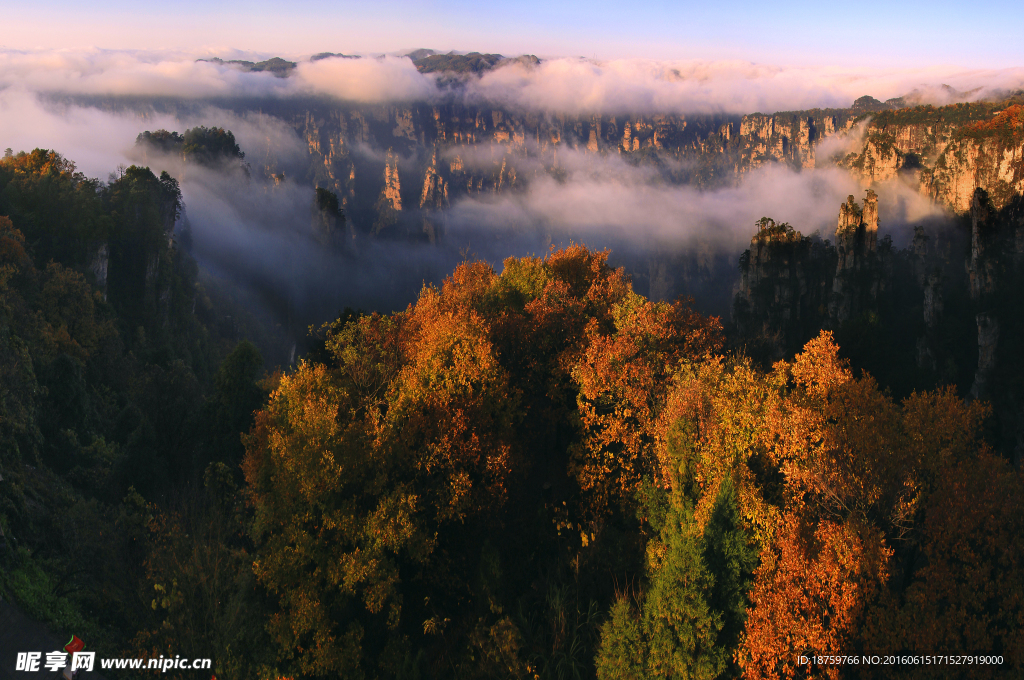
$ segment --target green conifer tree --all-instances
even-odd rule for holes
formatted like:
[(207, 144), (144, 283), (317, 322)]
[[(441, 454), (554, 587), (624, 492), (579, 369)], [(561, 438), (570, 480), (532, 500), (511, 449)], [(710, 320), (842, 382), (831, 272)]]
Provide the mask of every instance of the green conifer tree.
[(739, 677), (740, 670), (733, 657), (745, 625), (748, 596), (752, 581), (752, 574), (759, 561), (757, 550), (741, 526), (736, 492), (732, 481), (727, 477), (721, 485), (714, 510), (703, 534), (705, 563), (715, 579), (710, 595), (710, 605), (721, 617), (721, 626), (715, 645), (725, 652), (726, 667), (718, 677)]
[[(649, 585), (639, 615), (627, 599), (621, 598), (613, 605), (610, 618), (602, 628), (601, 645), (595, 662), (600, 680), (672, 678), (712, 679), (738, 677), (739, 670), (732, 658), (743, 629), (752, 571), (757, 563), (757, 553), (740, 525), (735, 488), (727, 477), (720, 486), (713, 513), (702, 533), (695, 519), (691, 503), (676, 491), (663, 521), (659, 516), (660, 539), (649, 547)], [(646, 499), (651, 508), (658, 504)]]
[(645, 668), (647, 655), (646, 642), (643, 636), (638, 613), (628, 598), (624, 596), (619, 598), (611, 608), (610, 619), (603, 624), (601, 630), (601, 643), (595, 663), (598, 680), (643, 680), (647, 677)]
[(713, 610), (709, 601), (715, 585), (716, 577), (708, 568), (704, 558), (704, 545), (690, 505), (686, 503), (671, 509), (661, 533), (663, 549), (651, 551), (652, 556), (663, 550), (660, 564), (649, 564), (651, 575), (650, 586), (643, 605), (642, 625), (649, 649), (647, 666), (650, 678), (670, 677), (711, 679), (717, 677), (726, 664), (725, 652), (715, 644), (722, 626), (722, 614)]

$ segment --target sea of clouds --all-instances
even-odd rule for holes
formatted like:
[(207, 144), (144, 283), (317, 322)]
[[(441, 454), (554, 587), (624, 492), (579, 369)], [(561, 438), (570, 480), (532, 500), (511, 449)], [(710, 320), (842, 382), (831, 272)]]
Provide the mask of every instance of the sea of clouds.
[[(532, 66), (514, 62), (465, 82), (465, 96), (508, 106), (566, 112), (635, 113), (765, 112), (847, 106), (865, 93), (883, 100), (916, 91), (924, 103), (944, 104), (953, 99), (979, 99), (1024, 86), (1024, 68), (993, 70), (960, 70), (948, 67), (858, 70), (818, 65), (786, 67), (740, 61), (660, 61), (644, 59), (595, 60), (557, 57)], [(283, 97), (327, 95), (354, 102), (375, 103), (441, 99), (449, 94), (443, 78), (418, 72), (409, 58), (389, 55), (303, 60), (287, 79), (265, 72), (248, 73), (230, 65), (196, 60), (196, 54), (98, 50), (0, 51), (0, 88), (37, 92), (61, 92), (75, 94), (185, 97)], [(270, 55), (221, 53), (215, 56), (256, 60)], [(941, 88), (948, 84), (955, 92)]]
[[(965, 71), (936, 69), (856, 71), (822, 66), (782, 67), (744, 62), (548, 59), (537, 65), (513, 64), (461, 80), (421, 74), (407, 57), (367, 55), (357, 59), (302, 60), (288, 77), (244, 71), (231, 65), (195, 60), (215, 56), (255, 61), (268, 56), (243, 53), (196, 54), (101, 50), (57, 51), (0, 51), (0, 149), (53, 148), (74, 161), (85, 174), (103, 179), (118, 166), (140, 161), (134, 138), (143, 130), (182, 130), (199, 124), (231, 129), (251, 161), (267, 153), (294, 178), (272, 191), (256, 183), (194, 171), (181, 178), (199, 260), (211, 270), (255, 286), (283, 290), (287, 299), (315, 302), (306, 317), (328, 316), (344, 306), (387, 309), (405, 306), (424, 281), (437, 281), (468, 252), (499, 264), (505, 256), (542, 252), (548, 244), (581, 239), (589, 244), (651, 250), (699, 248), (737, 255), (748, 244), (754, 221), (763, 215), (830, 237), (839, 203), (849, 194), (862, 195), (863, 190), (851, 175), (833, 167), (803, 173), (772, 166), (750, 173), (734, 186), (708, 191), (666, 182), (650, 168), (630, 166), (617, 156), (560, 151), (561, 181), (523, 165), (520, 174), (534, 178), (518, 193), (460, 199), (435, 220), (445, 225), (446, 237), (440, 245), (366, 244), (357, 259), (326, 253), (310, 231), (310, 187), (301, 180), (308, 161), (306, 142), (284, 121), (255, 111), (228, 112), (224, 101), (326, 97), (359, 104), (440, 102), (457, 95), (467, 102), (556, 113), (742, 113), (847, 106), (865, 93), (882, 100), (911, 93), (924, 103), (945, 104), (953, 98), (974, 100), (1021, 88), (1024, 69)], [(940, 217), (944, 211), (898, 180), (879, 189), (883, 227), (904, 243), (913, 223)], [(146, 106), (99, 106), (103, 100), (194, 99), (191, 113), (172, 116)], [(857, 143), (858, 130), (849, 138), (829, 142), (836, 149)], [(364, 154), (383, 153), (384, 149), (363, 149)]]

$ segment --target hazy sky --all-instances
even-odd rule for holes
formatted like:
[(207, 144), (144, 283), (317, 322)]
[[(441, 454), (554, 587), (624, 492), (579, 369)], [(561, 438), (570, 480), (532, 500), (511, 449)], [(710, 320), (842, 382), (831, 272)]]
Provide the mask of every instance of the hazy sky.
[(137, 0), (97, 0), (89, 3), (42, 0), (5, 8), (0, 46), (13, 49), (64, 48), (168, 49), (225, 53), (230, 49), (296, 57), (322, 51), (349, 52), (393, 51), (421, 47), (549, 56), (580, 56), (600, 58), (643, 57), (662, 59), (739, 59), (783, 65), (805, 64), (879, 67), (944, 65), (975, 68), (1003, 68), (1023, 65), (1024, 53), (1018, 32), (1024, 24), (1024, 3), (1008, 0), (969, 2), (951, 0), (843, 3), (797, 0), (778, 2), (632, 2), (524, 0), (517, 3), (458, 0), (443, 2), (343, 2), (323, 0), (235, 0), (216, 2), (193, 0), (144, 3)]

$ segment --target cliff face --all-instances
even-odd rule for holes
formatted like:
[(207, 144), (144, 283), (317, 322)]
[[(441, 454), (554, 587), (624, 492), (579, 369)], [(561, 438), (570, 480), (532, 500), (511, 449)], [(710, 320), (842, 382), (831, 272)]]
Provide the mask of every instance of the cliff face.
[[(773, 163), (801, 171), (838, 162), (860, 178), (865, 188), (902, 176), (926, 195), (961, 213), (969, 209), (974, 188), (985, 188), (997, 209), (1024, 190), (1024, 128), (1020, 105), (1004, 107), (986, 103), (876, 111), (862, 107), (746, 115), (576, 115), (515, 111), (460, 103), (368, 106), (320, 100), (305, 102), (281, 102), (271, 114), (291, 123), (306, 141), (309, 160), (306, 180), (336, 193), (356, 235), (389, 233), (433, 240), (443, 231), (438, 213), (464, 196), (518, 190), (540, 175), (563, 176), (558, 155), (568, 153), (613, 155), (654, 168), (666, 182), (707, 188), (735, 185), (745, 173)], [(822, 155), (821, 142), (840, 135), (853, 140), (862, 134), (859, 148), (843, 157)], [(263, 171), (269, 176), (277, 175), (274, 158), (268, 154)]]
[(999, 432), (1004, 452), (1020, 464), (1024, 459), (1024, 356), (1024, 313), (1019, 302), (1024, 293), (1024, 197), (1016, 196), (998, 208), (996, 199), (980, 188), (972, 193), (969, 212), (971, 232), (970, 250), (965, 267), (971, 310), (974, 314), (977, 362), (969, 392), (972, 397), (990, 400), (994, 411), (994, 426)]
[[(281, 102), (271, 114), (292, 124), (307, 142), (308, 164), (306, 180), (337, 194), (351, 236), (438, 241), (445, 232), (445, 210), (463, 197), (520, 191), (541, 175), (564, 179), (563, 159), (569, 154), (613, 156), (651, 168), (666, 183), (710, 188), (735, 185), (751, 170), (775, 163), (800, 172), (834, 163), (853, 171), (866, 188), (898, 178), (959, 213), (968, 213), (976, 188), (984, 189), (992, 210), (1000, 210), (1024, 191), (1024, 117), (1021, 106), (983, 103), (897, 109), (885, 106), (744, 115), (577, 115), (516, 111), (460, 103), (368, 106), (321, 101)], [(818, 247), (791, 245), (792, 254), (781, 256), (775, 236), (761, 244), (751, 242), (750, 268), (740, 285), (758, 328), (790, 324), (772, 351), (790, 347), (789, 337), (801, 336), (805, 315), (813, 313), (823, 327), (838, 327), (875, 308), (889, 281), (877, 231), (877, 202), (872, 192), (859, 208), (848, 202), (840, 215), (829, 270), (808, 275), (801, 251)], [(690, 253), (657, 252), (631, 269), (639, 284), (647, 277), (649, 294), (657, 298), (701, 292), (720, 279), (718, 264)], [(821, 142), (844, 135), (846, 147), (860, 140), (854, 152), (840, 158), (822, 150)], [(934, 281), (928, 299), (933, 310), (940, 310), (952, 284), (947, 277)], [(941, 369), (943, 349), (923, 345), (920, 362)], [(930, 275), (921, 255), (913, 279), (923, 299)], [(263, 172), (277, 178), (274, 158), (268, 154)], [(985, 278), (984, 266), (978, 265), (974, 278)]]
[(869, 188), (862, 207), (858, 205), (852, 195), (841, 205), (835, 237), (835, 246), (838, 262), (833, 282), (833, 295), (829, 303), (829, 316), (834, 323), (841, 324), (861, 313), (876, 308), (879, 292), (885, 289), (887, 281), (885, 256), (878, 253), (878, 212), (877, 195)]
[(749, 248), (740, 259), (741, 279), (735, 295), (733, 317), (738, 341), (752, 357), (768, 361), (791, 355), (822, 329), (831, 329), (856, 370), (862, 369), (885, 381), (897, 396), (942, 385), (954, 386), (962, 396), (989, 401), (993, 408), (992, 430), (996, 447), (1019, 464), (1024, 461), (1024, 320), (1020, 299), (1024, 296), (1024, 197), (1018, 195), (1000, 209), (983, 188), (973, 191), (968, 217), (970, 230), (951, 228), (930, 233), (918, 226), (909, 247), (895, 252), (887, 239), (878, 239), (877, 198), (870, 189), (859, 205), (852, 196), (840, 207), (834, 244), (802, 236), (787, 225), (762, 220)]
[[(379, 233), (382, 223), (379, 207), (389, 212), (382, 222), (397, 224), (395, 213), (411, 210), (438, 211), (464, 195), (518, 190), (539, 173), (559, 174), (559, 152), (571, 151), (585, 154), (622, 155), (634, 163), (649, 163), (656, 157), (687, 162), (656, 165), (669, 182), (709, 187), (734, 184), (746, 172), (772, 162), (798, 169), (816, 167), (816, 147), (823, 139), (850, 130), (856, 116), (850, 109), (774, 114), (687, 116), (678, 115), (584, 116), (516, 112), (457, 104), (430, 106), (424, 104), (367, 106), (317, 101), (297, 107), (282, 103), (273, 114), (291, 123), (306, 141), (309, 157), (307, 180), (336, 194), (357, 233)], [(268, 178), (280, 176), (275, 160), (269, 152), (261, 165)]]
[(1024, 106), (1012, 105), (1002, 109), (992, 103), (954, 105), (937, 108), (928, 106), (880, 113), (869, 121), (861, 149), (841, 160), (841, 164), (855, 171), (865, 185), (889, 180), (906, 172), (922, 193), (961, 214), (969, 211), (974, 190), (980, 187), (988, 193), (997, 209), (1006, 205), (1014, 196), (1024, 192)]
[(822, 242), (806, 237), (786, 224), (778, 224), (766, 218), (759, 221), (757, 234), (751, 239), (751, 248), (740, 257), (741, 278), (738, 285), (733, 308), (733, 320), (740, 336), (753, 345), (752, 352), (775, 360), (793, 353), (822, 327), (826, 320), (824, 313), (832, 296), (832, 286), (836, 263), (835, 251)]
[(984, 189), (991, 199), (994, 207), (999, 209), (1007, 205), (1014, 197), (1024, 193), (1024, 107), (1018, 105), (1007, 108), (990, 120), (966, 126), (957, 133), (940, 153), (932, 170), (921, 182), (925, 192), (959, 212), (969, 210), (975, 189)]
[(739, 156), (735, 171), (742, 173), (771, 162), (779, 162), (794, 168), (816, 168), (816, 147), (821, 141), (838, 133), (847, 133), (852, 127), (856, 117), (852, 110), (842, 110), (820, 110), (780, 113), (773, 115), (755, 114), (744, 116), (740, 126), (737, 143)]
[(805, 237), (786, 224), (776, 225), (771, 219), (763, 218), (749, 248), (740, 258), (741, 277), (734, 302), (733, 318), (740, 336), (754, 340), (760, 351), (777, 360), (796, 351), (822, 328), (838, 328), (857, 317), (877, 310), (880, 296), (887, 288), (892, 277), (890, 248), (887, 241), (879, 245), (877, 196), (869, 189), (861, 207), (851, 195), (840, 207), (834, 244)]

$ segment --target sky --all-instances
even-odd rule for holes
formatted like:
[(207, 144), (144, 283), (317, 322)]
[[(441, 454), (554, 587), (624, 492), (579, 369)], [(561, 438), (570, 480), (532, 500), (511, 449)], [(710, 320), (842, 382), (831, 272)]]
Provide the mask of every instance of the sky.
[(1024, 23), (1024, 3), (1002, 0), (979, 2), (938, 1), (833, 3), (790, 0), (783, 2), (633, 2), (524, 0), (516, 3), (451, 0), (444, 2), (341, 2), (326, 0), (247, 0), (141, 3), (136, 0), (98, 0), (88, 3), (43, 0), (5, 8), (0, 48), (20, 50), (82, 48), (173, 50), (226, 54), (236, 51), (296, 57), (322, 52), (395, 52), (421, 47), (436, 49), (612, 59), (622, 58), (740, 60), (784, 66), (821, 65), (874, 68), (944, 66), (993, 69), (1021, 66), (1024, 59), (1018, 30)]

